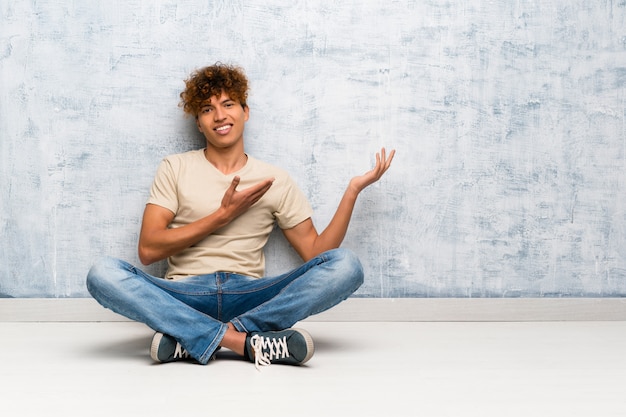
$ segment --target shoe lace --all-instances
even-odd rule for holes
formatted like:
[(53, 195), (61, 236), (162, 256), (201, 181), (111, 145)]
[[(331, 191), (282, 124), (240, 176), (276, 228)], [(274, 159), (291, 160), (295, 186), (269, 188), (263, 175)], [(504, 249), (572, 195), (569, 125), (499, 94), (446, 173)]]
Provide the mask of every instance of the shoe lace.
[(250, 344), (254, 351), (255, 361), (255, 366), (258, 371), (260, 366), (267, 366), (271, 364), (272, 360), (285, 358), (289, 357), (289, 353), (286, 335), (281, 338), (258, 336), (260, 335), (253, 335), (250, 340)]
[(179, 344), (181, 343), (176, 343), (176, 346), (173, 358), (175, 359), (180, 358), (187, 358), (189, 357), (189, 353)]

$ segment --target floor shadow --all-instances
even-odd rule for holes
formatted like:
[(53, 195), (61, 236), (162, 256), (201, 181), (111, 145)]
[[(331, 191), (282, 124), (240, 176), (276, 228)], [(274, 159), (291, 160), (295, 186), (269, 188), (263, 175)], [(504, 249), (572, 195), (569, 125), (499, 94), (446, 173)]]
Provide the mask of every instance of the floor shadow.
[(116, 339), (115, 342), (94, 344), (88, 347), (88, 352), (87, 353), (93, 356), (103, 358), (114, 358), (118, 359), (123, 358), (128, 358), (134, 360), (139, 358), (149, 360), (150, 350), (150, 344), (153, 336), (139, 336), (124, 340)]

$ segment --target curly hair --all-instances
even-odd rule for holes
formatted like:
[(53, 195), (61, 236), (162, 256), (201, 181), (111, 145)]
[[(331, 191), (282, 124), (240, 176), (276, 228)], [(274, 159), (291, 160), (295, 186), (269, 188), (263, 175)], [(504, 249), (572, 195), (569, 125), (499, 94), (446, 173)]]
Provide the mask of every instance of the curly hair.
[(234, 66), (219, 63), (194, 71), (185, 82), (186, 88), (180, 95), (181, 101), (180, 105), (186, 113), (193, 116), (197, 116), (202, 106), (214, 96), (218, 96), (222, 93), (227, 93), (231, 99), (238, 101), (243, 107), (247, 107), (248, 85), (248, 80), (241, 68)]

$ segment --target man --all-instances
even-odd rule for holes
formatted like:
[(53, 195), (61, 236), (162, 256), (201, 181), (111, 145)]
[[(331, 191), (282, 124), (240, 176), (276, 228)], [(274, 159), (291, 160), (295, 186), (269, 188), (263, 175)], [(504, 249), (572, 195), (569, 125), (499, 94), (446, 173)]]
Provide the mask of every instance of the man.
[[(296, 322), (330, 308), (350, 296), (364, 281), (360, 262), (352, 252), (339, 247), (345, 235), (358, 194), (366, 187), (380, 179), (390, 165), (395, 151), (387, 155), (384, 148), (377, 155), (374, 169), (351, 180), (332, 220), (320, 235), (311, 220), (312, 210), (304, 195), (285, 171), (255, 159), (244, 152), (244, 127), (250, 115), (247, 103), (248, 81), (241, 69), (219, 63), (194, 72), (186, 82), (186, 88), (181, 94), (181, 104), (187, 114), (194, 116), (198, 128), (206, 137), (206, 148), (166, 157), (158, 168), (144, 212), (138, 246), (139, 259), (145, 265), (168, 258), (166, 279), (151, 276), (121, 260), (105, 259), (92, 266), (87, 278), (88, 290), (102, 305), (131, 319), (145, 323), (156, 331), (151, 344), (151, 357), (159, 363), (191, 358), (206, 365), (219, 347), (225, 347), (254, 362), (256, 366), (280, 363), (299, 365), (308, 361), (314, 353), (313, 340), (306, 330), (289, 328)], [(298, 268), (276, 277), (264, 277), (263, 249), (276, 222), (286, 238), (305, 262)]]

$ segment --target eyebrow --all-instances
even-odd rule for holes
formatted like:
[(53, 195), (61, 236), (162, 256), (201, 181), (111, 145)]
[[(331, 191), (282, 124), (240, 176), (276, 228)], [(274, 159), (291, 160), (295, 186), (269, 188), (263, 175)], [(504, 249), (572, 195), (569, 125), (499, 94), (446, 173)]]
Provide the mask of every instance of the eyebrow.
[[(224, 104), (230, 102), (235, 102), (235, 100), (230, 98), (228, 98), (216, 104)], [(206, 102), (200, 105), (201, 108), (207, 107), (211, 107), (215, 106), (213, 104), (209, 102)]]
[[(205, 100), (200, 106), (200, 109), (203, 109), (207, 107), (214, 107), (214, 106), (209, 100)], [(217, 103), (219, 105), (224, 105), (224, 104), (229, 102), (236, 103), (236, 100), (229, 97)]]

